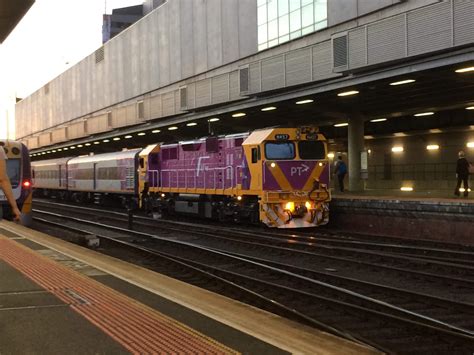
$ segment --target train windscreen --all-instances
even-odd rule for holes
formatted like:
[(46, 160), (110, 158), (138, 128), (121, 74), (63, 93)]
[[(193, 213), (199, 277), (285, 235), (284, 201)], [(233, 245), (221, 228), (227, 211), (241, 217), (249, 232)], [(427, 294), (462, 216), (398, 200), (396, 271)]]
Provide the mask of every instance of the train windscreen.
[(11, 159), (11, 158), (6, 160), (7, 174), (10, 180), (12, 187), (12, 188), (16, 188), (20, 184), (21, 178), (21, 163), (20, 159)]
[(276, 160), (290, 160), (295, 158), (295, 145), (291, 142), (267, 142), (265, 145), (265, 155), (267, 159)]
[(325, 147), (323, 141), (300, 141), (298, 144), (299, 154), (301, 159), (306, 160), (318, 160), (325, 159)]

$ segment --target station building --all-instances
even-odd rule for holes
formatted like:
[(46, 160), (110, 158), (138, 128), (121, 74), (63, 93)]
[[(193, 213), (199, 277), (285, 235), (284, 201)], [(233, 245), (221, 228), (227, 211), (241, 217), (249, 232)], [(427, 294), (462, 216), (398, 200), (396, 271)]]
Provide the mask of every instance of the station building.
[(408, 193), (451, 194), (454, 189), (457, 152), (464, 149), (469, 160), (474, 161), (474, 2), (459, 0), (198, 0), (169, 0), (160, 4), (145, 16), (78, 63), (16, 105), (16, 133), (31, 150), (33, 159), (47, 159), (70, 155), (119, 150), (123, 148), (143, 147), (152, 142), (182, 140), (213, 134), (234, 133), (271, 126), (317, 125), (331, 143), (330, 160), (342, 155), (349, 165), (349, 189), (353, 191), (404, 191)]

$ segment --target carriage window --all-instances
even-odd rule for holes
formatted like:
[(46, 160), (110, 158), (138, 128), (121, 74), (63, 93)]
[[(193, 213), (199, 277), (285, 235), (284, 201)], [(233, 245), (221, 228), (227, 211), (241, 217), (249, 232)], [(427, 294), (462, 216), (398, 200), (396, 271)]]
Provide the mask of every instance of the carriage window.
[(267, 159), (276, 160), (287, 160), (295, 158), (295, 147), (293, 142), (269, 142), (265, 144), (265, 155)]
[(325, 159), (325, 147), (323, 142), (321, 141), (300, 141), (298, 144), (299, 154), (301, 159)]
[(12, 187), (13, 188), (19, 187), (18, 186), (20, 182), (20, 175), (21, 171), (20, 166), (20, 159), (6, 159), (7, 174), (10, 180)]

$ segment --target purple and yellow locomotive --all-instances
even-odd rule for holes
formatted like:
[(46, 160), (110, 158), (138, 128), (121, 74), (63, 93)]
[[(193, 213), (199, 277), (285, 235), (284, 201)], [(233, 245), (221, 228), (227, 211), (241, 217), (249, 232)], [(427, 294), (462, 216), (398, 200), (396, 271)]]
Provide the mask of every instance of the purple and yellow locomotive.
[(60, 197), (70, 197), (77, 201), (91, 200), (101, 202), (109, 198), (120, 198), (125, 205), (135, 200), (141, 208), (157, 215), (169, 213), (180, 213), (222, 220), (261, 222), (270, 227), (287, 228), (309, 227), (327, 224), (329, 217), (328, 203), (331, 197), (328, 188), (330, 175), (326, 139), (313, 127), (297, 128), (270, 128), (247, 133), (206, 138), (170, 144), (154, 144), (143, 149), (123, 152), (99, 154), (95, 156), (33, 162), (35, 188), (44, 194), (55, 194)]
[(255, 222), (260, 221), (270, 227), (289, 228), (317, 226), (328, 222), (329, 216), (328, 203), (330, 199), (329, 186), (330, 168), (326, 156), (327, 145), (324, 136), (314, 128), (273, 128), (255, 131), (251, 133), (213, 137), (173, 144), (151, 145), (140, 153), (139, 183), (140, 197), (143, 207), (164, 212), (178, 212), (225, 220), (239, 221), (245, 219)]

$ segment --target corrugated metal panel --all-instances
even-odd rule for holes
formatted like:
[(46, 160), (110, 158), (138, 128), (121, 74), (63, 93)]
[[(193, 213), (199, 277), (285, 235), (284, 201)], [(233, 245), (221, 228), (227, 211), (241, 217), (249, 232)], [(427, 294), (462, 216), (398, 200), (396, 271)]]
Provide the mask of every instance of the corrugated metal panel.
[(239, 90), (239, 71), (237, 70), (230, 73), (230, 78), (229, 76), (230, 84), (230, 100), (236, 100), (241, 98)]
[(158, 95), (150, 97), (150, 117), (151, 119), (155, 118), (162, 117), (162, 99), (161, 95), (158, 94)]
[(250, 93), (257, 93), (261, 91), (261, 77), (260, 62), (254, 62), (249, 65), (249, 89)]
[(368, 58), (368, 64), (373, 64), (402, 58), (406, 56), (406, 26), (405, 15), (399, 15), (386, 20), (371, 24), (367, 26)]
[(62, 127), (64, 128), (60, 128), (53, 131), (52, 132), (51, 137), (52, 135), (52, 142), (55, 143), (66, 141), (68, 139), (67, 135), (67, 131), (66, 127)]
[(195, 97), (196, 103), (196, 107), (198, 107), (207, 106), (211, 104), (211, 96), (210, 92), (211, 84), (210, 79), (206, 79), (204, 80), (200, 80), (195, 83), (196, 87)]
[(135, 124), (140, 122), (140, 120), (138, 118), (137, 111), (137, 107), (136, 103), (133, 103), (133, 104), (126, 106), (126, 125), (130, 125)]
[(196, 107), (195, 102), (195, 83), (192, 83), (187, 85), (187, 107), (188, 109), (192, 109)]
[(85, 134), (85, 121), (80, 121), (82, 122), (71, 124), (71, 125), (67, 127), (67, 135), (68, 139), (75, 139), (81, 137), (83, 137)]
[(212, 99), (211, 97), (212, 104), (215, 104), (225, 102), (229, 100), (229, 74), (224, 74), (218, 76), (212, 77), (211, 81), (212, 89)]
[(103, 115), (90, 118), (86, 121), (86, 129), (88, 134), (92, 134), (107, 131), (107, 130), (112, 127), (109, 127), (107, 114)]
[(332, 54), (331, 41), (327, 41), (315, 45), (312, 49), (313, 53), (313, 80), (315, 81), (322, 80), (334, 77), (340, 76), (342, 74), (333, 73), (332, 68)]
[(367, 65), (367, 36), (366, 27), (362, 27), (348, 32), (349, 48), (349, 68), (356, 68)]
[(408, 33), (408, 56), (416, 55), (432, 51), (444, 49), (450, 47), (452, 42), (452, 23), (451, 2), (447, 1), (409, 12), (407, 15)]
[(285, 59), (286, 81), (286, 86), (302, 84), (303, 83), (309, 82), (312, 80), (311, 75), (311, 48), (305, 48), (305, 49), (294, 51), (287, 54)]
[(51, 133), (44, 133), (46, 134), (41, 134), (39, 137), (39, 146), (46, 146), (51, 144)]
[(174, 91), (174, 101), (175, 105), (174, 110), (174, 114), (177, 114), (182, 112), (181, 108), (180, 107), (180, 96), (179, 89)]
[(333, 63), (333, 71), (343, 71), (348, 69), (348, 38), (347, 34), (338, 34), (332, 37), (332, 41)]
[(162, 96), (162, 98), (163, 116), (167, 116), (174, 115), (175, 113), (175, 93), (173, 90), (172, 92), (164, 93)]
[(284, 68), (285, 70), (284, 55), (281, 55), (270, 58), (261, 61), (262, 79), (262, 90), (265, 91), (285, 87), (285, 75)]
[(458, 0), (454, 0), (454, 45), (461, 45), (474, 42), (474, 1)]
[(144, 118), (145, 120), (149, 120), (151, 117), (151, 98), (149, 97), (145, 97), (143, 101), (144, 109)]

